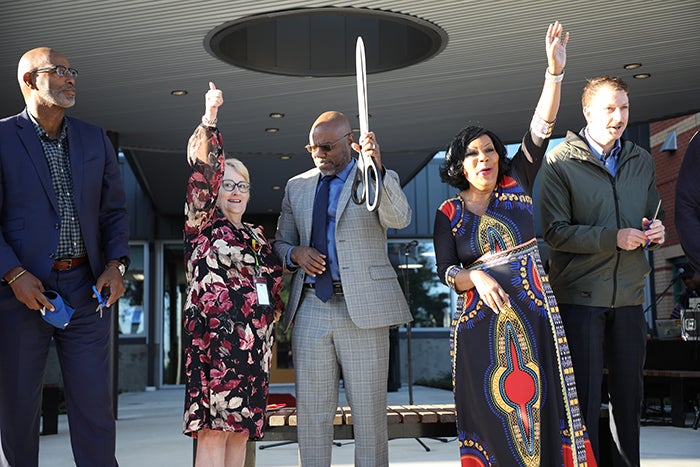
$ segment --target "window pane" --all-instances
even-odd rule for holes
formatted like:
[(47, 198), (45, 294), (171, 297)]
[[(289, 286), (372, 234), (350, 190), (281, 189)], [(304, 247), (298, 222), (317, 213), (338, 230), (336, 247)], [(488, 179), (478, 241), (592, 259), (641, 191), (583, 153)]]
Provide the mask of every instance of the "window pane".
[(121, 336), (145, 336), (145, 325), (146, 321), (144, 306), (144, 256), (145, 254), (144, 245), (130, 245), (130, 252), (131, 263), (127, 272), (124, 277), (124, 283), (126, 288), (125, 292), (119, 300), (119, 332)]
[(435, 261), (432, 239), (422, 240), (389, 240), (388, 245), (389, 257), (396, 270), (401, 285), (414, 318), (413, 327), (449, 327), (451, 323), (451, 304), (450, 290), (439, 281), (436, 274)]

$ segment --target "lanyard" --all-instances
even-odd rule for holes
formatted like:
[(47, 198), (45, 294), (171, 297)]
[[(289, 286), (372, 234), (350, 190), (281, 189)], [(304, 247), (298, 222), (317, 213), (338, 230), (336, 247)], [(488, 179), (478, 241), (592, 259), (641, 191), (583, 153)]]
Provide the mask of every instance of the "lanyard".
[(248, 226), (244, 224), (244, 227), (250, 238), (250, 245), (253, 252), (253, 256), (255, 261), (255, 273), (256, 277), (260, 277), (261, 275), (260, 258), (259, 254), (262, 248), (263, 244), (256, 236), (252, 230)]
[(251, 241), (250, 245), (252, 250), (255, 261), (255, 276), (253, 280), (255, 286), (257, 297), (257, 301), (258, 305), (270, 306), (271, 302), (266, 279), (262, 277), (260, 263), (260, 252), (264, 243), (256, 237), (253, 231), (244, 224), (244, 228), (250, 237)]

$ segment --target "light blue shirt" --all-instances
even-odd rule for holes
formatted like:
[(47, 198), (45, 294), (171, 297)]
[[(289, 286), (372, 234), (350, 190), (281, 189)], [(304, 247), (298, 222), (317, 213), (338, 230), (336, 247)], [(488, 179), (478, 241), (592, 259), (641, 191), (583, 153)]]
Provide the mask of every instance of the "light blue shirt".
[[(328, 251), (326, 261), (331, 273), (333, 281), (340, 281), (340, 271), (335, 238), (336, 216), (338, 201), (344, 185), (349, 175), (356, 163), (353, 157), (346, 167), (337, 174), (329, 183), (329, 199), (327, 215), (327, 223), (326, 227)], [(286, 262), (289, 270), (294, 270), (299, 266), (292, 262), (291, 257), (292, 247), (287, 251), (286, 258)], [(314, 282), (314, 278), (307, 276), (305, 282), (309, 283)]]
[(618, 138), (615, 143), (609, 154), (606, 155), (602, 146), (595, 142), (589, 135), (587, 128), (584, 128), (584, 136), (587, 143), (592, 152), (604, 165), (613, 176), (613, 178), (616, 174), (618, 159), (621, 149), (621, 143)]

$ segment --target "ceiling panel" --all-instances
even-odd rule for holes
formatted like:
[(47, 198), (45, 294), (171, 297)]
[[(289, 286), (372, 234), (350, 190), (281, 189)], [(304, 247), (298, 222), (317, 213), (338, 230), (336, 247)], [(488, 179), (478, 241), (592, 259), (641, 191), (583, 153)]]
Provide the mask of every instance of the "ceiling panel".
[[(274, 212), (280, 206), (282, 191), (271, 188), (313, 164), (304, 149), (310, 123), (323, 111), (336, 108), (355, 120), (356, 104), (354, 77), (314, 78), (276, 76), (233, 67), (210, 56), (203, 45), (206, 35), (219, 25), (242, 17), (293, 8), (327, 6), (373, 8), (414, 15), (444, 28), (449, 42), (438, 56), (405, 69), (369, 75), (368, 80), (370, 127), (377, 133), (387, 167), (398, 169), (404, 182), (467, 123), (487, 126), (508, 142), (516, 141), (524, 133), (541, 88), (546, 61), (543, 50), (545, 26), (558, 18), (571, 33), (562, 103), (554, 133), (563, 134), (567, 128), (579, 129), (583, 124), (579, 99), (586, 78), (602, 74), (617, 74), (630, 82), (632, 123), (700, 111), (700, 2), (639, 0), (574, 2), (561, 0), (543, 1), (371, 1), (332, 3), (317, 1), (236, 1), (212, 0), (204, 2), (153, 0), (56, 1), (2, 1), (0, 56), (0, 116), (18, 113), (24, 107), (16, 80), (16, 64), (23, 51), (45, 44), (63, 52), (80, 72), (77, 104), (69, 113), (116, 131), (136, 170), (147, 179), (148, 194), (163, 215), (180, 215), (187, 170), (184, 153), (187, 140), (203, 111), (203, 95), (210, 80), (223, 90), (226, 102), (220, 113), (220, 125), (225, 137), (227, 152), (238, 155), (250, 166), (255, 190), (248, 212)], [(641, 70), (628, 71), (621, 67), (630, 62), (643, 62)], [(631, 75), (640, 71), (652, 73), (650, 80), (634, 80)], [(169, 95), (174, 88), (190, 91), (184, 98)], [(270, 112), (283, 112), (286, 118), (271, 121)], [(269, 125), (281, 128), (275, 135), (263, 132)], [(289, 161), (279, 160), (279, 154), (293, 155)]]

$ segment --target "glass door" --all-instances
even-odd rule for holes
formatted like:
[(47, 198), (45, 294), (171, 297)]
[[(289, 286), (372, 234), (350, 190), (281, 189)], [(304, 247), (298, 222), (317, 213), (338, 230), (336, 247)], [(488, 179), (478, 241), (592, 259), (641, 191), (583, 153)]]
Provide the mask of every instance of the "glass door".
[(182, 337), (182, 329), (183, 313), (186, 296), (186, 284), (183, 247), (182, 243), (163, 244), (162, 255), (162, 328), (162, 385), (175, 385), (184, 384), (184, 367)]
[[(161, 300), (160, 306), (162, 310), (161, 317), (158, 324), (161, 328), (158, 333), (162, 342), (160, 356), (161, 385), (180, 385), (185, 383), (182, 336), (183, 318), (187, 285), (185, 275), (184, 255), (182, 242), (165, 242), (161, 244), (160, 253), (161, 258), (159, 276)], [(275, 333), (276, 337), (271, 372), (271, 382), (275, 383), (294, 382), (294, 373), (291, 352), (291, 331), (284, 332), (283, 319), (276, 324)], [(288, 286), (282, 292), (283, 299), (286, 303)], [(289, 277), (285, 277), (285, 284), (288, 285)]]

